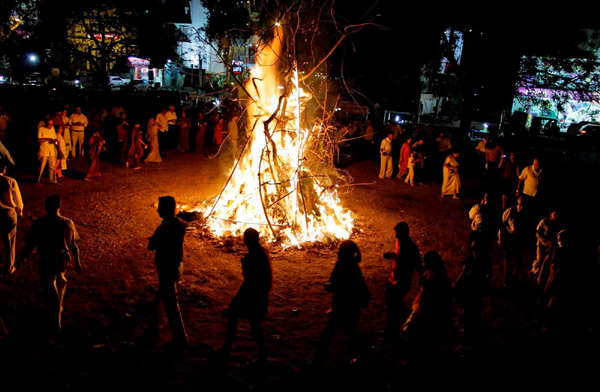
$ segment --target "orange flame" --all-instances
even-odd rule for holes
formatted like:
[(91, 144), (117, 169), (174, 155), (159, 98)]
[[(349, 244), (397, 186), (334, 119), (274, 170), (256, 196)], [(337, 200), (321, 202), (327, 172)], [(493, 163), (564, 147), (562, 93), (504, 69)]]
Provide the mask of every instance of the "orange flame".
[(250, 101), (247, 106), (248, 140), (232, 170), (230, 178), (221, 194), (204, 206), (204, 214), (211, 232), (217, 236), (241, 234), (247, 227), (252, 227), (271, 240), (278, 240), (285, 246), (317, 241), (328, 242), (335, 239), (344, 239), (349, 237), (353, 226), (351, 214), (341, 206), (336, 187), (328, 176), (318, 169), (319, 165), (309, 162), (312, 156), (309, 149), (319, 145), (319, 135), (323, 130), (320, 124), (306, 125), (301, 120), (301, 114), (306, 103), (311, 97), (298, 86), (297, 70), (293, 70), (288, 82), (280, 70), (280, 56), (282, 52), (282, 27), (277, 27), (273, 41), (263, 45), (257, 53), (256, 66), (252, 69), (250, 78), (245, 87), (250, 96)]

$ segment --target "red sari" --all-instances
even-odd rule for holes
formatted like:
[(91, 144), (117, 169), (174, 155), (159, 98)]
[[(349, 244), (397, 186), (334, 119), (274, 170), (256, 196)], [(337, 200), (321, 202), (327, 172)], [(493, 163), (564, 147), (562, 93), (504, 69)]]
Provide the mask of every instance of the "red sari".
[(88, 161), (89, 165), (87, 174), (85, 179), (101, 176), (100, 172), (99, 163), (99, 156), (105, 143), (104, 139), (97, 133), (94, 133), (88, 141), (88, 148), (89, 146), (88, 155)]

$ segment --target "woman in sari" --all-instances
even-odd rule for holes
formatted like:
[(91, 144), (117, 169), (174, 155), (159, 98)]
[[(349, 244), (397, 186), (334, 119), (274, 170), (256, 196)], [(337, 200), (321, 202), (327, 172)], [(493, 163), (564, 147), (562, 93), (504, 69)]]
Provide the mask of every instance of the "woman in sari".
[(158, 163), (163, 162), (160, 155), (158, 135), (159, 129), (157, 122), (156, 124), (155, 118), (151, 117), (148, 122), (147, 126), (146, 135), (146, 139), (148, 142), (150, 150), (145, 160), (146, 163)]
[(105, 141), (100, 135), (99, 129), (95, 129), (88, 141), (88, 161), (89, 165), (87, 174), (85, 178), (86, 181), (90, 181), (92, 178), (101, 176), (99, 165), (99, 156), (102, 151)]
[(443, 181), (441, 193), (442, 198), (446, 196), (452, 195), (452, 199), (459, 199), (458, 195), (460, 191), (461, 183), (458, 170), (459, 164), (457, 160), (459, 153), (456, 151), (446, 157), (443, 167)]

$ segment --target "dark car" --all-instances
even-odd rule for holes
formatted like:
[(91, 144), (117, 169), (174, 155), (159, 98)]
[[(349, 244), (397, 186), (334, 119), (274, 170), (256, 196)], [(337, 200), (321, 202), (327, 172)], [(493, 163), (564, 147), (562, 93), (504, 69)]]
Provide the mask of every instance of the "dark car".
[(600, 123), (596, 122), (581, 122), (575, 123), (570, 125), (567, 130), (567, 135), (571, 136), (580, 137), (585, 137), (587, 138), (592, 137), (596, 137), (600, 136), (598, 133), (600, 129)]

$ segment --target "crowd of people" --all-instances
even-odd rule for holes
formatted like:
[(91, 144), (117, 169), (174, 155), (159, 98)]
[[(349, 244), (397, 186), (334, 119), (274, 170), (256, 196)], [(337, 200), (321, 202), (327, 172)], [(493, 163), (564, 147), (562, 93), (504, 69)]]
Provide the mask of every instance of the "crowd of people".
[[(500, 281), (503, 288), (510, 290), (523, 285), (531, 285), (537, 288), (539, 304), (543, 310), (546, 330), (566, 330), (566, 324), (577, 324), (567, 313), (576, 301), (578, 290), (577, 285), (588, 271), (579, 253), (580, 246), (575, 245), (576, 236), (562, 216), (560, 201), (550, 199), (542, 190), (545, 180), (540, 159), (534, 158), (527, 162), (514, 150), (505, 150), (501, 139), (493, 131), (474, 146), (462, 143), (456, 146), (444, 131), (434, 132), (426, 125), (414, 131), (403, 130), (394, 122), (378, 132), (386, 136), (381, 139), (379, 179), (390, 179), (394, 177), (393, 162), (397, 162), (397, 177), (412, 186), (436, 179), (436, 172), (441, 171), (441, 198), (461, 199), (460, 157), (467, 147), (474, 150), (468, 151), (470, 170), (483, 178), (481, 192), (485, 192), (482, 200), (470, 208), (471, 229), (466, 248), (468, 252), (461, 275), (453, 285), (453, 298), (462, 311), (466, 344), (472, 344), (479, 333), (478, 328), (482, 315), (482, 299), (490, 285), (493, 273), (492, 255), (500, 256), (502, 260)], [(413, 272), (425, 273), (419, 254), (408, 235), (408, 228), (404, 223), (396, 226), (397, 242), (396, 253), (385, 255), (390, 258), (397, 258), (386, 294), (388, 313), (386, 335), (391, 336), (398, 330), (399, 320), (404, 320), (404, 337), (410, 336), (413, 314), (403, 301), (410, 288)], [(367, 150), (376, 144), (373, 132), (364, 129), (354, 134)], [(438, 316), (447, 315), (448, 307), (442, 303), (438, 302)], [(438, 327), (447, 326), (447, 321), (437, 319), (432, 325)], [(404, 272), (404, 283), (398, 283), (402, 273), (396, 270), (400, 264)], [(428, 334), (430, 339), (445, 334), (438, 330), (436, 334)], [(451, 293), (439, 287), (437, 292)]]
[[(34, 139), (40, 144), (37, 153), (37, 182), (42, 183), (43, 174), (47, 173), (47, 184), (58, 184), (69, 168), (68, 162), (72, 159), (86, 159), (88, 167), (84, 180), (89, 181), (101, 175), (100, 164), (102, 160), (110, 160), (120, 162), (128, 168), (141, 169), (143, 163), (160, 163), (165, 156), (165, 152), (176, 150), (185, 153), (196, 152), (207, 157), (217, 156), (226, 137), (230, 141), (228, 151), (237, 152), (242, 134), (238, 129), (239, 115), (235, 113), (219, 113), (217, 109), (197, 110), (183, 107), (177, 112), (174, 105), (166, 105), (155, 115), (138, 114), (130, 117), (122, 105), (116, 104), (110, 110), (104, 107), (95, 107), (84, 113), (81, 106), (75, 106), (73, 111), (68, 104), (46, 115), (38, 122)], [(14, 166), (15, 162), (3, 141), (10, 135), (10, 123), (13, 119), (0, 107), (0, 155)]]
[[(450, 281), (441, 256), (436, 250), (429, 250), (423, 256), (410, 235), (408, 222), (395, 224), (395, 250), (381, 256), (394, 260), (385, 292), (387, 311), (385, 335), (391, 342), (408, 347), (440, 347), (446, 343), (450, 332), (455, 302), (461, 309), (466, 344), (476, 344), (483, 312), (482, 301), (493, 276), (491, 257), (492, 249), (501, 249), (503, 257), (503, 286), (509, 289), (531, 280), (539, 289), (539, 302), (545, 310), (546, 326), (550, 329), (565, 328), (565, 313), (574, 299), (579, 273), (574, 234), (562, 221), (559, 207), (548, 208), (539, 189), (543, 180), (541, 162), (537, 159), (521, 169), (513, 152), (505, 153), (497, 141), (489, 138), (475, 148), (481, 151), (483, 172), (486, 179), (486, 192), (482, 200), (470, 209), (471, 229), (462, 272), (455, 282)], [(223, 115), (198, 113), (193, 124), (186, 110), (176, 114), (173, 106), (165, 108), (145, 123), (145, 137), (139, 122), (130, 122), (123, 107), (115, 106), (110, 113), (95, 112), (86, 117), (78, 106), (70, 116), (67, 109), (58, 111), (41, 123), (37, 134), (40, 144), (38, 182), (47, 166), (50, 183), (56, 183), (69, 158), (87, 157), (89, 164), (86, 180), (100, 176), (99, 157), (104, 151), (136, 170), (142, 162), (160, 162), (166, 150), (177, 149), (182, 152), (196, 151), (207, 156), (222, 147), (225, 131), (232, 138), (231, 149), (234, 154), (239, 153), (238, 115), (231, 116), (225, 129)], [(53, 195), (46, 199), (46, 216), (35, 221), (27, 233), (23, 253), (18, 259), (15, 252), (17, 218), (22, 216), (23, 204), (18, 183), (5, 175), (7, 163), (3, 161), (0, 177), (0, 227), (4, 243), (2, 275), (11, 275), (37, 247), (48, 329), (53, 333), (60, 331), (67, 266), (72, 258), (77, 270), (81, 271), (77, 231), (72, 221), (60, 214), (60, 197)], [(355, 241), (345, 240), (340, 243), (336, 262), (325, 289), (332, 294), (331, 311), (310, 365), (319, 368), (337, 332), (344, 331), (357, 351), (357, 361), (368, 354), (359, 331), (360, 311), (368, 306), (371, 296), (360, 269), (361, 253)], [(458, 198), (460, 193), (459, 154), (445, 134), (441, 133), (434, 139), (404, 133), (397, 128), (388, 132), (380, 144), (380, 178), (393, 178), (395, 156), (394, 141), (402, 142), (398, 152), (398, 178), (413, 186), (430, 175), (429, 166), (442, 168), (442, 197)], [(223, 315), (228, 324), (219, 359), (226, 359), (229, 355), (239, 319), (248, 319), (259, 350), (259, 360), (266, 361), (268, 355), (262, 324), (267, 314), (272, 280), (269, 256), (255, 229), (247, 229), (242, 237), (249, 252), (241, 259), (244, 282)], [(158, 212), (163, 221), (149, 241), (148, 249), (155, 252), (155, 261), (159, 282), (158, 294), (162, 301), (173, 336), (172, 347), (180, 351), (187, 346), (188, 340), (177, 297), (177, 283), (182, 273), (183, 244), (186, 224), (176, 216), (176, 205), (173, 196), (159, 198)], [(405, 298), (413, 286), (415, 272), (418, 276), (419, 293), (410, 305)], [(368, 125), (363, 140), (368, 146), (375, 143)], [(535, 260), (525, 260), (534, 246)], [(427, 140), (436, 140), (432, 149)]]

